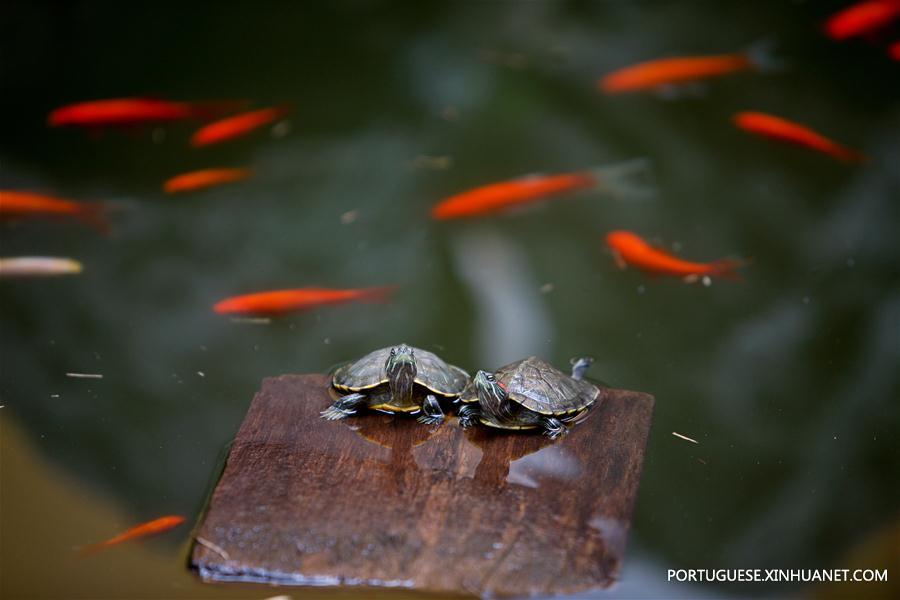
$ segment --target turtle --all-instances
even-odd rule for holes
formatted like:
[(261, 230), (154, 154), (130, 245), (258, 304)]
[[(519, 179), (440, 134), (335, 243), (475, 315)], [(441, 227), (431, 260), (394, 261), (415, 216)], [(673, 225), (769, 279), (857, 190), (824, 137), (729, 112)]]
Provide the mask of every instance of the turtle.
[(515, 430), (542, 429), (544, 434), (554, 439), (568, 432), (567, 423), (580, 420), (600, 398), (601, 389), (583, 377), (594, 359), (587, 357), (579, 357), (571, 359), (572, 369), (571, 376), (564, 373), (542, 359), (533, 356), (504, 366), (493, 373), (479, 370), (459, 398), (462, 405), (458, 412), (460, 425), (465, 428), (478, 423), (495, 428)]
[(422, 413), (417, 420), (425, 424), (439, 424), (444, 420), (444, 414), (437, 396), (455, 400), (468, 384), (471, 376), (463, 369), (447, 363), (433, 353), (404, 344), (373, 351), (356, 361), (340, 367), (333, 372), (332, 383), (333, 388), (344, 395), (319, 414), (327, 420), (338, 420), (355, 413), (358, 407), (366, 406), (370, 409), (393, 413)]

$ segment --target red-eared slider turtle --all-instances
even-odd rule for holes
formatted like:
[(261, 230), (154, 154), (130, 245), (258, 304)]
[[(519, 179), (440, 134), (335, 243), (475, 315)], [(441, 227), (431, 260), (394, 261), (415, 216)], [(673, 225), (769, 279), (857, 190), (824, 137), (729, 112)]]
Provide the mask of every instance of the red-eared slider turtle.
[(431, 352), (403, 344), (377, 350), (352, 363), (342, 366), (333, 373), (332, 386), (344, 395), (320, 414), (327, 420), (337, 420), (354, 413), (359, 406), (364, 405), (371, 409), (395, 413), (423, 413), (418, 419), (421, 423), (434, 424), (442, 422), (444, 415), (436, 396), (452, 399), (456, 399), (469, 382), (469, 375), (463, 370), (447, 363)]
[(487, 426), (504, 429), (542, 429), (544, 434), (553, 439), (568, 432), (565, 423), (579, 420), (598, 400), (602, 391), (597, 386), (584, 379), (584, 373), (593, 361), (589, 358), (576, 358), (572, 360), (572, 376), (567, 375), (540, 358), (530, 357), (501, 368), (494, 373), (478, 371), (459, 399), (464, 404), (459, 411), (460, 426), (468, 427), (478, 422)]

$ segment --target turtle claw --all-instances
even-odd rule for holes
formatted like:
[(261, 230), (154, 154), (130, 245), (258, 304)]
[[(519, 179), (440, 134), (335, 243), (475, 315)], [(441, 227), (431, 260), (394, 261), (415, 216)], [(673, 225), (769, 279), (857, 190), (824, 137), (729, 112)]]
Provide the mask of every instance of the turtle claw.
[(343, 409), (336, 406), (332, 405), (320, 412), (321, 418), (332, 421), (343, 419), (355, 413), (355, 409)]
[(426, 425), (438, 425), (442, 424), (444, 419), (443, 416), (437, 416), (425, 414), (421, 414), (416, 420), (420, 423)]
[(545, 421), (543, 433), (552, 440), (560, 438), (568, 433), (568, 427), (557, 419), (552, 419), (552, 418)]
[(461, 428), (466, 429), (474, 426), (477, 422), (478, 410), (475, 406), (467, 405), (460, 408), (458, 412), (458, 420)]

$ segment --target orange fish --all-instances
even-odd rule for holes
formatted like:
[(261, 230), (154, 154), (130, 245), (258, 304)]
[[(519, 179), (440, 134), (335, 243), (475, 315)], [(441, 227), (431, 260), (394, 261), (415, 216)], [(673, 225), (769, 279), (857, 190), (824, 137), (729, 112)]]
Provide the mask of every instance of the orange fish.
[(225, 299), (215, 304), (212, 309), (219, 314), (253, 315), (264, 316), (280, 315), (292, 312), (315, 308), (320, 306), (358, 301), (386, 301), (395, 289), (395, 286), (354, 289), (334, 289), (310, 287), (305, 288), (259, 292)]
[(82, 222), (104, 233), (108, 232), (110, 226), (105, 214), (107, 207), (102, 203), (86, 203), (29, 192), (10, 190), (0, 190), (0, 218), (7, 219), (44, 217), (45, 218), (72, 218)]
[(194, 118), (211, 118), (234, 106), (236, 103), (220, 103), (198, 104), (168, 101), (150, 98), (117, 98), (84, 102), (69, 105), (56, 109), (49, 114), (48, 123), (52, 126), (65, 126), (69, 125), (93, 127), (133, 125), (154, 122), (166, 122)]
[(617, 230), (606, 235), (606, 243), (613, 251), (618, 265), (623, 268), (629, 265), (650, 274), (680, 277), (685, 278), (689, 281), (702, 276), (714, 277), (737, 278), (737, 269), (745, 265), (745, 262), (737, 259), (725, 259), (707, 263), (691, 262), (677, 257), (661, 249), (655, 248), (637, 235), (629, 231)]
[(225, 141), (248, 134), (257, 129), (278, 121), (290, 111), (285, 107), (274, 107), (243, 113), (225, 118), (207, 125), (198, 130), (191, 138), (191, 144), (195, 147), (201, 147)]
[(844, 40), (864, 35), (882, 29), (900, 16), (900, 0), (868, 0), (854, 4), (828, 18), (824, 28), (827, 35), (835, 40)]
[(864, 154), (850, 148), (843, 146), (803, 125), (772, 115), (760, 112), (744, 111), (736, 114), (733, 119), (736, 126), (748, 132), (771, 139), (808, 148), (820, 152), (824, 153), (844, 162), (864, 162), (868, 160)]
[(173, 515), (158, 518), (131, 528), (105, 541), (90, 545), (81, 549), (79, 554), (83, 556), (96, 553), (97, 552), (122, 543), (128, 541), (158, 534), (166, 532), (180, 525), (185, 521), (185, 517)]
[(772, 66), (772, 61), (768, 56), (768, 47), (763, 44), (757, 44), (745, 52), (721, 55), (695, 56), (665, 58), (643, 62), (617, 70), (603, 77), (599, 83), (600, 90), (608, 94), (613, 94), (654, 89), (750, 70), (764, 70)]
[(896, 61), (900, 61), (900, 41), (893, 42), (888, 48), (888, 55), (892, 60)]
[(239, 181), (249, 178), (253, 175), (253, 170), (242, 168), (210, 168), (181, 174), (171, 178), (164, 183), (164, 192), (171, 194), (188, 192)]
[(647, 161), (637, 159), (619, 164), (578, 172), (550, 175), (533, 175), (517, 179), (499, 182), (469, 190), (446, 199), (434, 206), (431, 212), (433, 218), (441, 220), (477, 216), (494, 213), (510, 208), (535, 202), (554, 196), (580, 191), (597, 189), (617, 194), (625, 194), (642, 195), (646, 193), (633, 184), (628, 182), (628, 178), (645, 173), (648, 169)]

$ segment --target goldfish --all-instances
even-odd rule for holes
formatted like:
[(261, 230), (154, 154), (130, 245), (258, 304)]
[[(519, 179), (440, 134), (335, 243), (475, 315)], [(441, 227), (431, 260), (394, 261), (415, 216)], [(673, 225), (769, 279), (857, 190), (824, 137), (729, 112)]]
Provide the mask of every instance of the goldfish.
[(82, 556), (88, 555), (131, 540), (159, 534), (166, 532), (180, 525), (185, 521), (185, 517), (176, 515), (168, 515), (135, 526), (107, 540), (82, 548), (80, 552)]
[(900, 0), (866, 0), (852, 5), (845, 9), (831, 16), (826, 22), (824, 28), (826, 34), (831, 38), (839, 41), (861, 36), (884, 28), (900, 16)]
[(868, 160), (866, 156), (858, 151), (841, 145), (803, 125), (772, 115), (759, 112), (745, 111), (736, 114), (733, 119), (736, 126), (748, 132), (771, 139), (808, 148), (831, 156), (845, 162), (864, 162)]
[(674, 57), (652, 60), (622, 68), (606, 75), (599, 82), (600, 89), (607, 94), (613, 94), (663, 88), (667, 86), (686, 83), (750, 70), (765, 70), (775, 65), (769, 55), (768, 44), (759, 43), (750, 47), (747, 51), (730, 54)]
[(80, 273), (83, 269), (82, 263), (69, 258), (41, 257), (14, 257), (12, 258), (0, 258), (0, 278), (45, 277)]
[(88, 225), (104, 233), (109, 230), (109, 223), (106, 217), (106, 205), (99, 203), (87, 203), (35, 193), (25, 191), (7, 190), (0, 190), (0, 218), (6, 219), (27, 218), (72, 218)]
[(707, 263), (693, 262), (682, 259), (651, 245), (634, 233), (617, 229), (606, 235), (606, 243), (612, 249), (618, 265), (622, 268), (630, 265), (650, 274), (681, 277), (688, 281), (692, 281), (699, 277), (715, 277), (736, 278), (738, 269), (747, 263), (738, 259), (723, 259)]
[(279, 315), (326, 305), (339, 304), (355, 301), (386, 301), (396, 288), (392, 286), (354, 289), (334, 289), (313, 287), (259, 292), (225, 299), (215, 304), (213, 310), (220, 314), (257, 315)]
[(589, 190), (601, 190), (621, 195), (646, 195), (646, 191), (627, 179), (648, 172), (648, 162), (640, 159), (583, 171), (551, 175), (534, 175), (490, 184), (469, 190), (445, 199), (433, 207), (431, 213), (434, 219), (442, 220), (491, 214), (507, 209), (536, 202), (554, 196)]
[(888, 48), (888, 55), (892, 60), (896, 61), (900, 61), (900, 41), (893, 42)]
[(245, 180), (253, 175), (252, 170), (243, 168), (213, 168), (189, 172), (172, 177), (165, 182), (163, 188), (166, 193), (171, 194), (194, 191), (224, 184)]
[(218, 143), (246, 135), (259, 128), (275, 122), (284, 117), (288, 112), (287, 107), (272, 107), (243, 113), (231, 116), (207, 125), (195, 132), (191, 139), (191, 144), (195, 147), (200, 147)]
[(154, 122), (168, 122), (187, 119), (202, 119), (213, 118), (237, 104), (232, 102), (198, 104), (183, 102), (175, 102), (150, 98), (116, 98), (83, 102), (69, 105), (53, 110), (47, 118), (50, 126), (84, 126), (89, 127), (122, 126)]

